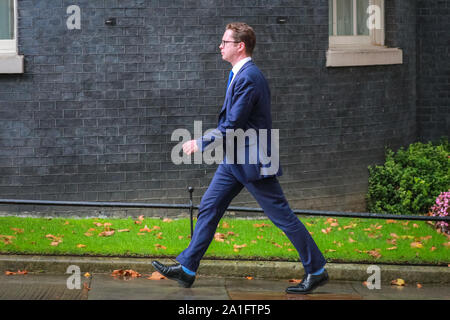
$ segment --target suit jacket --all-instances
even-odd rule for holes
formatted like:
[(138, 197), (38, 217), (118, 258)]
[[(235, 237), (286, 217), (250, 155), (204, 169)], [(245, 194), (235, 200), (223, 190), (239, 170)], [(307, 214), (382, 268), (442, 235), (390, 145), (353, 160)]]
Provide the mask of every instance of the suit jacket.
[(282, 171), (279, 164), (278, 131), (272, 131), (271, 104), (270, 90), (267, 81), (261, 71), (253, 62), (249, 61), (239, 70), (227, 91), (225, 99), (219, 115), (217, 128), (197, 141), (201, 151), (205, 150), (209, 147), (222, 147), (225, 155), (223, 165), (228, 165), (237, 179), (242, 183), (246, 183), (268, 177), (281, 175)]

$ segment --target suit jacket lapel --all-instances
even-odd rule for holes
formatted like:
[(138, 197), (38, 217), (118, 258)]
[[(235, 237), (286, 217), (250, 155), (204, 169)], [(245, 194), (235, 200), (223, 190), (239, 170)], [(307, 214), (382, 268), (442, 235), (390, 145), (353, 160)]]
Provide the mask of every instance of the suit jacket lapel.
[(222, 115), (222, 113), (226, 111), (226, 107), (228, 103), (228, 99), (231, 99), (232, 97), (232, 93), (234, 89), (234, 84), (235, 86), (236, 81), (239, 76), (244, 70), (245, 69), (252, 64), (253, 64), (252, 60), (249, 61), (243, 65), (234, 78), (233, 82), (230, 85), (226, 93), (225, 99), (223, 105), (219, 114), (219, 120)]

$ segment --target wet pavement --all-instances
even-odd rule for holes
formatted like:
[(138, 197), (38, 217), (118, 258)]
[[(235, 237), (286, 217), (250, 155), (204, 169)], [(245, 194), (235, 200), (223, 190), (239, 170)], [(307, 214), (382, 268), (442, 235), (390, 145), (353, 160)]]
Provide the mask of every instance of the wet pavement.
[(82, 273), (78, 280), (70, 274), (30, 274), (23, 275), (0, 275), (0, 300), (187, 300), (299, 300), (450, 300), (450, 286), (445, 284), (422, 284), (420, 289), (416, 283), (408, 283), (404, 286), (395, 286), (383, 282), (380, 289), (368, 289), (361, 281), (346, 281), (332, 280), (326, 285), (307, 295), (285, 294), (285, 288), (294, 285), (287, 280), (253, 279), (227, 277), (223, 278), (198, 276), (192, 288), (180, 288), (176, 282), (169, 280), (148, 280), (149, 274), (144, 274), (140, 277), (132, 278), (113, 277), (111, 274), (95, 273), (86, 278)]

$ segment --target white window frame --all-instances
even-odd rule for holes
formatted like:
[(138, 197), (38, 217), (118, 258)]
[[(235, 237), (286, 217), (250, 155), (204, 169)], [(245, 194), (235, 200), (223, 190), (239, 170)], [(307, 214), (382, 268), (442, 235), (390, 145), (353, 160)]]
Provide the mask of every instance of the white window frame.
[(369, 0), (369, 5), (377, 5), (380, 9), (380, 22), (381, 28), (369, 30), (369, 35), (357, 35), (357, 18), (356, 20), (357, 13), (356, 0), (353, 0), (353, 35), (345, 36), (337, 36), (337, 13), (336, 6), (337, 0), (332, 0), (333, 10), (333, 35), (329, 35), (329, 48), (327, 52), (327, 58), (326, 67), (358, 66), (398, 64), (403, 64), (402, 54), (402, 50), (397, 48), (389, 48), (385, 47), (385, 8), (384, 4), (385, 0)]
[(13, 4), (14, 6), (14, 35), (13, 39), (9, 40), (0, 40), (0, 74), (5, 73), (24, 73), (24, 68), (23, 55), (18, 55), (18, 9), (17, 0), (14, 0)]
[(17, 53), (17, 0), (14, 0), (13, 4), (14, 8), (13, 7), (14, 15), (14, 35), (13, 39), (7, 40), (3, 39), (0, 39), (0, 53)]

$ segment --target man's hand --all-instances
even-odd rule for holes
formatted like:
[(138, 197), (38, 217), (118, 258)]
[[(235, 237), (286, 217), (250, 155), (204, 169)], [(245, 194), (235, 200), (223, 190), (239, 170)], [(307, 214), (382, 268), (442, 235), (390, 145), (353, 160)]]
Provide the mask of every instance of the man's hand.
[(189, 155), (192, 153), (193, 153), (197, 152), (199, 148), (198, 148), (196, 140), (191, 140), (183, 144), (183, 152), (188, 155)]

